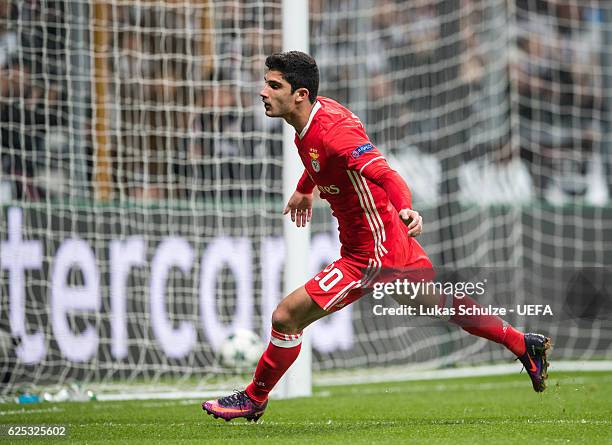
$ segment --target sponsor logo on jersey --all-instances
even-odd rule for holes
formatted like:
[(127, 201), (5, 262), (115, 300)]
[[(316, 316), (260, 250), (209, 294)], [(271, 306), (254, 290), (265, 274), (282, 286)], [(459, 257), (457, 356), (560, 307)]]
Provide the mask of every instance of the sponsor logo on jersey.
[(338, 186), (336, 185), (328, 185), (324, 186), (322, 185), (318, 185), (317, 187), (321, 193), (334, 194), (339, 194), (340, 190)]
[(364, 153), (365, 153), (374, 149), (374, 147), (371, 143), (367, 143), (365, 144), (360, 146), (353, 150), (351, 154), (354, 159), (355, 157), (355, 159), (359, 157)]
[(310, 148), (309, 150), (309, 154), (311, 158), (311, 164), (314, 171), (318, 173), (319, 172), (321, 167), (318, 159), (319, 157), (318, 149), (316, 148)]

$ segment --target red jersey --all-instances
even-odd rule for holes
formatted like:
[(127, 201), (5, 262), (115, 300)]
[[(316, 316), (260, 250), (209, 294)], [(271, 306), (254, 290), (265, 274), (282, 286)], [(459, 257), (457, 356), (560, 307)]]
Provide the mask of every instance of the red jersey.
[(296, 134), (295, 143), (307, 173), (320, 191), (320, 196), (329, 202), (333, 213), (338, 221), (342, 250), (341, 255), (352, 257), (361, 260), (376, 259), (379, 264), (393, 262), (392, 257), (381, 261), (398, 241), (411, 243), (416, 241), (407, 235), (407, 228), (398, 216), (398, 209), (394, 208), (385, 190), (368, 179), (368, 172), (376, 169), (376, 163), (387, 163), (379, 150), (370, 142), (363, 126), (358, 117), (335, 101), (324, 97), (318, 97), (307, 124), (300, 135)]

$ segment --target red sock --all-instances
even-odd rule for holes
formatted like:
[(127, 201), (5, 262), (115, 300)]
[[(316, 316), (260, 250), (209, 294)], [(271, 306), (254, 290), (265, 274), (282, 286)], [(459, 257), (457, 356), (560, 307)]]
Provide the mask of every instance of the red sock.
[(270, 392), (295, 360), (298, 356), (301, 348), (302, 333), (296, 334), (283, 334), (272, 329), (271, 340), (266, 350), (263, 354), (258, 363), (253, 380), (246, 388), (247, 395), (253, 400), (260, 404), (266, 401)]
[(500, 317), (493, 315), (475, 315), (459, 314), (459, 306), (463, 305), (465, 309), (474, 307), (481, 308), (481, 306), (469, 297), (462, 298), (453, 298), (453, 306), (455, 309), (455, 315), (451, 316), (449, 321), (461, 327), (470, 334), (485, 338), (493, 341), (502, 344), (516, 355), (520, 356), (525, 353), (524, 334), (503, 321)]

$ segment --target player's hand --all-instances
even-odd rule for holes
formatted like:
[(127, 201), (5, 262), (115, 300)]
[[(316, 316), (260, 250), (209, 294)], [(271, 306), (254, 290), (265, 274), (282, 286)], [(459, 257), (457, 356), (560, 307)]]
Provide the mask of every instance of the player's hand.
[(291, 220), (295, 223), (297, 227), (305, 227), (307, 223), (311, 220), (312, 214), (313, 193), (305, 194), (295, 191), (289, 200), (283, 212), (284, 216), (290, 212), (291, 216)]
[(410, 209), (402, 209), (399, 213), (400, 218), (408, 228), (408, 235), (415, 237), (421, 234), (423, 230), (423, 219), (417, 211)]

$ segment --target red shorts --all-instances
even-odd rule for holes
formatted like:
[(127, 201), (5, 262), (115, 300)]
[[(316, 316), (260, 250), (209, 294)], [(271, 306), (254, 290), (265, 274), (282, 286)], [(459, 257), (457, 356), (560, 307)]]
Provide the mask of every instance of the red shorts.
[(396, 278), (405, 278), (413, 280), (429, 280), (433, 278), (433, 266), (427, 255), (418, 242), (412, 238), (394, 245), (393, 252), (388, 252), (381, 257), (365, 258), (346, 255), (331, 263), (306, 283), (305, 288), (310, 297), (323, 309), (330, 312), (334, 312), (364, 296), (372, 292), (373, 283), (383, 281), (390, 281)]

